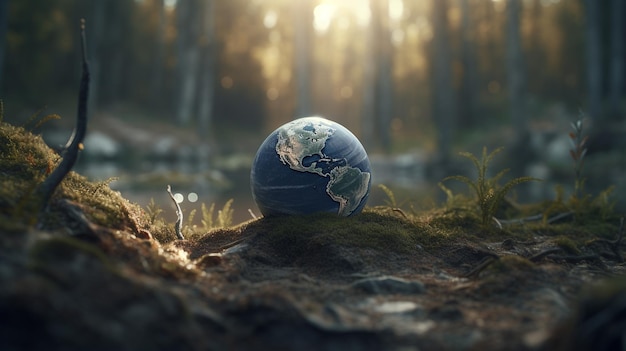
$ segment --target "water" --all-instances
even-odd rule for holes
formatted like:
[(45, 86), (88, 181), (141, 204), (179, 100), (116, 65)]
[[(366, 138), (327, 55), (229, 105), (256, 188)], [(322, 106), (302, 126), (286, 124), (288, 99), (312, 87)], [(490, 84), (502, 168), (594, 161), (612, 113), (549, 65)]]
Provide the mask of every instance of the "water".
[[(148, 161), (140, 163), (116, 162), (80, 162), (75, 170), (93, 180), (117, 179), (109, 183), (112, 189), (120, 191), (122, 196), (146, 209), (151, 200), (163, 210), (162, 215), (165, 220), (174, 224), (176, 220), (176, 209), (166, 190), (168, 184), (172, 186), (172, 190), (183, 198), (180, 204), (187, 219), (192, 211), (196, 211), (194, 224), (201, 225), (201, 206), (214, 204), (216, 213), (232, 198), (233, 224), (245, 222), (261, 214), (252, 198), (249, 182), (251, 155), (246, 157), (236, 156), (219, 163), (223, 167), (212, 167), (189, 160), (179, 159), (172, 161)], [(429, 180), (425, 174), (426, 157), (415, 154), (389, 156), (369, 155), (372, 166), (372, 186), (367, 206), (389, 205), (392, 201), (377, 185), (383, 184), (391, 189), (395, 196), (396, 205), (406, 211), (417, 210), (427, 210), (440, 205), (446, 197), (437, 185), (437, 180)], [(554, 198), (555, 181), (547, 181), (531, 182), (514, 188), (516, 196), (527, 195), (524, 203)], [(467, 186), (450, 181), (445, 185), (467, 194)], [(610, 201), (617, 200), (616, 210), (621, 211), (626, 207), (622, 196), (614, 196)], [(621, 194), (618, 187), (617, 195)]]
[[(131, 164), (113, 161), (101, 162), (79, 162), (76, 171), (95, 181), (115, 179), (110, 184), (111, 188), (120, 192), (122, 196), (146, 209), (151, 200), (163, 210), (162, 216), (168, 221), (176, 222), (175, 206), (166, 190), (168, 183), (172, 188), (172, 192), (182, 199), (180, 205), (186, 215), (196, 210), (194, 224), (200, 224), (202, 204), (215, 206), (215, 212), (222, 209), (228, 200), (232, 199), (233, 225), (249, 220), (256, 216), (260, 216), (260, 212), (252, 198), (249, 183), (249, 169), (244, 162), (230, 162), (238, 165), (224, 169), (211, 168), (206, 164), (199, 164), (192, 161), (178, 160), (172, 162), (162, 161), (155, 161)], [(409, 193), (421, 192), (434, 186), (428, 184), (425, 179), (421, 159), (415, 156), (398, 156), (391, 158), (372, 156), (372, 188), (368, 202), (368, 206), (384, 205), (389, 200), (383, 191), (377, 188), (377, 184), (384, 184), (397, 192), (398, 201), (406, 200)]]

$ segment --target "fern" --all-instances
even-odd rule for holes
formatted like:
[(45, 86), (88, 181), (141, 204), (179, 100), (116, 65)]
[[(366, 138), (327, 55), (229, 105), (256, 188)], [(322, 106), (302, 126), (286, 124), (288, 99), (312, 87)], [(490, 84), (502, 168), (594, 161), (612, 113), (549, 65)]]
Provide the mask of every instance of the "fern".
[(616, 200), (610, 200), (611, 194), (615, 190), (615, 186), (611, 185), (606, 189), (600, 192), (595, 199), (592, 200), (591, 205), (593, 207), (598, 207), (600, 215), (602, 220), (608, 220), (614, 212), (615, 208)]
[(50, 114), (41, 118), (36, 124), (33, 129), (37, 129), (38, 128), (42, 125), (51, 120), (58, 120), (62, 118), (57, 114)]
[(210, 207), (209, 206), (208, 210), (206, 204), (202, 203), (201, 208), (202, 219), (201, 222), (205, 231), (210, 229), (213, 228), (213, 216), (215, 205), (213, 202)]
[(585, 179), (582, 175), (582, 171), (584, 164), (584, 158), (587, 152), (587, 148), (585, 146), (588, 140), (588, 136), (583, 136), (583, 121), (584, 115), (581, 110), (580, 117), (576, 122), (571, 124), (573, 131), (569, 133), (570, 143), (572, 148), (569, 151), (570, 155), (574, 162), (575, 183), (574, 198), (580, 198), (584, 197), (584, 187)]
[[(467, 158), (472, 161), (478, 173), (476, 181), (465, 176), (459, 175), (450, 176), (443, 179), (442, 182), (449, 180), (456, 180), (466, 184), (474, 193), (481, 217), (481, 222), (485, 227), (492, 221), (501, 202), (509, 191), (515, 186), (525, 182), (539, 180), (531, 177), (519, 177), (510, 180), (502, 186), (498, 186), (498, 182), (502, 177), (508, 173), (509, 169), (505, 169), (499, 172), (492, 178), (487, 178), (487, 173), (488, 165), (493, 159), (504, 148), (498, 148), (490, 153), (487, 153), (487, 148), (483, 147), (482, 155), (480, 160), (474, 155), (468, 152), (461, 152), (460, 155)], [(447, 188), (440, 186), (448, 196), (449, 200), (452, 193), (450, 190), (446, 191)]]
[(230, 226), (232, 223), (232, 219), (234, 210), (231, 208), (232, 202), (233, 204), (233, 199), (229, 199), (221, 210), (218, 211), (217, 220), (219, 227), (223, 228), (226, 227)]
[(398, 205), (394, 194), (393, 191), (386, 186), (382, 184), (377, 185), (386, 195), (388, 199), (384, 201), (389, 207), (396, 208), (398, 207)]
[(146, 208), (146, 211), (150, 220), (150, 224), (154, 225), (162, 213), (164, 211), (155, 203), (154, 198), (151, 198)]
[(204, 232), (215, 228), (222, 228), (231, 226), (232, 224), (234, 210), (232, 208), (233, 199), (229, 199), (224, 205), (222, 209), (217, 211), (217, 214), (215, 214), (215, 203), (212, 203), (209, 208), (203, 203), (201, 206), (201, 213), (202, 217), (201, 221)]
[(193, 223), (194, 219), (195, 219), (196, 209), (192, 209), (186, 217), (187, 224), (183, 227), (184, 232), (185, 230), (184, 236), (189, 238), (196, 234), (196, 227)]

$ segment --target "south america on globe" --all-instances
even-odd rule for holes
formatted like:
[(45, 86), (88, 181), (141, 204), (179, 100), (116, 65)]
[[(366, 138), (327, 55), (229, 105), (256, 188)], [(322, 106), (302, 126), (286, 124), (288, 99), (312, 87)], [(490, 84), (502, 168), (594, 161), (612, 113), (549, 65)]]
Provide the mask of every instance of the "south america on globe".
[(304, 117), (284, 124), (269, 135), (259, 148), (252, 165), (251, 176), (251, 187), (253, 199), (264, 216), (309, 214), (320, 212), (331, 212), (343, 216), (349, 216), (360, 212), (364, 207), (370, 192), (371, 182), (371, 169), (367, 153), (357, 138), (348, 129), (333, 121), (319, 117)]

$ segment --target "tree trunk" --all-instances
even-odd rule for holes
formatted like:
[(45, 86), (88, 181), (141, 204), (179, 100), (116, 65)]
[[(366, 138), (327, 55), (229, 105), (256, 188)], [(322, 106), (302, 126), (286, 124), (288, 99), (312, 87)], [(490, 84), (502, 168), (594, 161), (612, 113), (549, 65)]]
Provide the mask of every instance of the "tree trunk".
[(200, 14), (198, 0), (187, 0), (185, 1), (178, 1), (176, 5), (176, 13), (178, 33), (177, 37), (178, 43), (178, 64), (179, 81), (178, 94), (176, 113), (176, 119), (179, 125), (188, 126), (192, 120), (192, 116), (196, 99), (196, 95), (199, 60), (200, 55), (198, 42), (198, 36), (200, 29)]
[(4, 70), (4, 66), (6, 47), (6, 36), (8, 23), (8, 0), (0, 0), (0, 97), (4, 92), (4, 77), (5, 79)]
[(455, 129), (454, 120), (455, 102), (451, 74), (452, 64), (449, 44), (448, 21), (447, 17), (448, 7), (448, 0), (433, 0), (433, 24), (434, 28), (433, 45), (433, 57), (432, 61), (433, 73), (433, 114), (435, 125), (437, 129), (438, 163), (442, 170), (448, 167), (451, 150), (452, 137)]
[(154, 58), (152, 71), (151, 94), (151, 99), (157, 108), (163, 106), (162, 98), (162, 94), (165, 53), (165, 34), (167, 25), (165, 13), (165, 0), (158, 0), (156, 4), (159, 15), (159, 22), (154, 51)]
[(602, 85), (601, 70), (601, 40), (600, 35), (599, 0), (585, 0), (587, 19), (586, 31), (587, 85), (588, 107), (588, 115), (593, 119), (599, 119), (602, 112), (601, 109), (601, 89)]
[(385, 151), (389, 152), (391, 148), (391, 122), (393, 115), (393, 80), (392, 76), (393, 70), (393, 48), (391, 42), (391, 35), (389, 23), (389, 0), (381, 0), (379, 3), (380, 23), (377, 40), (379, 46), (380, 60), (378, 64), (378, 96), (377, 117), (379, 118), (378, 129), (380, 133), (380, 139), (382, 147)]
[(211, 128), (213, 116), (215, 71), (215, 40), (214, 36), (215, 2), (212, 0), (205, 1), (205, 8), (203, 9), (204, 17), (203, 40), (202, 47), (203, 55), (202, 70), (203, 72), (199, 100), (198, 123), (198, 132), (202, 134), (206, 134), (211, 132)]
[(461, 86), (459, 116), (459, 127), (472, 127), (476, 117), (477, 93), (479, 91), (478, 84), (476, 58), (475, 47), (476, 45), (473, 25), (470, 14), (471, 8), (469, 5), (469, 0), (460, 0), (460, 4), (462, 16), (461, 20), (462, 42), (462, 51), (461, 55), (463, 71)]
[(508, 0), (507, 7), (507, 42), (506, 46), (507, 54), (507, 71), (510, 114), (512, 123), (516, 133), (517, 138), (525, 134), (527, 129), (527, 122), (524, 99), (525, 77), (525, 72), (520, 33), (520, 28), (521, 0)]
[(91, 25), (88, 21), (86, 32), (89, 52), (88, 57), (90, 68), (90, 94), (88, 104), (88, 118), (96, 112), (99, 106), (101, 94), (101, 62), (103, 54), (102, 41), (103, 43), (107, 7), (105, 1), (95, 1), (92, 10), (92, 17)]
[(393, 48), (391, 44), (391, 35), (389, 25), (389, 7), (388, 0), (377, 1), (371, 0), (370, 3), (372, 36), (371, 40), (373, 61), (373, 74), (374, 84), (373, 89), (372, 110), (371, 123), (367, 128), (373, 128), (376, 132), (372, 131), (381, 147), (386, 151), (390, 151), (391, 145), (391, 120), (393, 112), (393, 80), (392, 76), (393, 68)]
[(311, 33), (312, 35), (313, 10), (311, 0), (299, 0), (294, 2), (295, 37), (294, 41), (295, 49), (294, 62), (296, 77), (296, 105), (294, 118), (304, 117), (309, 115), (313, 112), (311, 104), (311, 66), (312, 46)]
[(624, 46), (624, 20), (625, 0), (611, 0), (611, 50), (610, 54), (611, 58), (610, 71), (610, 86), (609, 90), (610, 104), (610, 114), (614, 117), (619, 117), (621, 110), (620, 106), (624, 88), (624, 60), (626, 60)]
[(377, 61), (375, 40), (377, 31), (375, 23), (374, 12), (375, 14), (374, 3), (377, 0), (369, 0), (369, 5), (372, 16), (371, 22), (367, 29), (365, 40), (365, 47), (363, 80), (362, 101), (362, 111), (361, 115), (362, 123), (362, 140), (366, 149), (373, 149), (375, 145), (375, 133), (376, 79), (376, 73)]
[(533, 156), (528, 147), (528, 126), (525, 105), (525, 70), (521, 43), (520, 30), (520, 19), (522, 4), (522, 0), (508, 0), (506, 7), (507, 16), (506, 33), (507, 73), (507, 81), (509, 100), (510, 117), (514, 131), (514, 136), (511, 154), (516, 155), (511, 166), (514, 175), (519, 176), (523, 174), (525, 167), (531, 160)]
[(541, 0), (532, 0), (531, 11), (529, 18), (529, 28), (527, 37), (527, 51), (525, 57), (527, 72), (533, 72), (533, 77), (527, 80), (526, 88), (528, 93), (536, 96), (540, 96), (544, 93), (546, 84), (545, 79), (546, 73), (545, 66), (545, 53), (541, 42), (543, 33), (541, 24), (543, 9), (544, 6), (541, 4)]

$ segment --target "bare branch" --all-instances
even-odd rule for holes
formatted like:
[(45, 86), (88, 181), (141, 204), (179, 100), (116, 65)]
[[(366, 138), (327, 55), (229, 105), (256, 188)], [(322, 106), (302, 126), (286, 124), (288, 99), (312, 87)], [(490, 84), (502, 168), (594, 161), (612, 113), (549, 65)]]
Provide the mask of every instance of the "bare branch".
[(537, 262), (544, 258), (548, 256), (562, 251), (561, 247), (559, 248), (554, 247), (556, 248), (549, 248), (538, 253), (528, 258), (531, 262)]
[(63, 159), (50, 175), (39, 185), (35, 192), (40, 204), (39, 211), (40, 215), (46, 211), (53, 193), (61, 182), (72, 169), (78, 157), (79, 152), (83, 147), (83, 141), (86, 133), (87, 123), (87, 106), (89, 91), (90, 72), (86, 56), (85, 21), (81, 18), (81, 28), (82, 68), (82, 75), (80, 83), (76, 125), (72, 135), (68, 141), (63, 155)]
[(177, 220), (175, 224), (175, 231), (177, 236), (179, 240), (184, 240), (184, 237), (182, 233), (183, 214), (182, 210), (180, 206), (176, 200), (171, 190), (171, 186), (167, 184), (167, 191), (170, 197), (174, 203), (176, 207)]

